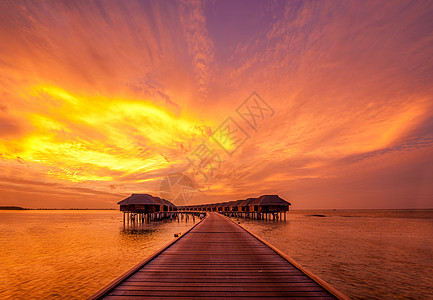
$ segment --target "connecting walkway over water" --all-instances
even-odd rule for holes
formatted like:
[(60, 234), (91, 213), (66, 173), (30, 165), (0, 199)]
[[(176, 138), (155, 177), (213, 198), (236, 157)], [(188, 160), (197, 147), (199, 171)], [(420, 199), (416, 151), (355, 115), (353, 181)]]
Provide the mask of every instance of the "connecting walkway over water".
[(319, 284), (298, 269), (286, 259), (260, 240), (224, 216), (211, 212), (204, 220), (172, 244), (112, 284), (93, 296), (93, 299), (166, 299), (172, 297), (177, 299), (218, 298), (286, 298), (336, 299), (336, 294), (340, 298), (345, 298), (324, 283)]

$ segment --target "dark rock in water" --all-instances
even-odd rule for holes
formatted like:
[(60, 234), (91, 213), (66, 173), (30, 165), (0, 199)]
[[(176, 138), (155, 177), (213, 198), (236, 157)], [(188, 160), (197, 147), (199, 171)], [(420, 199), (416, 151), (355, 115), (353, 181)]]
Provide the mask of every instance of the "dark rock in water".
[(326, 217), (326, 215), (318, 214), (314, 214), (312, 215), (308, 215), (306, 216), (320, 217)]

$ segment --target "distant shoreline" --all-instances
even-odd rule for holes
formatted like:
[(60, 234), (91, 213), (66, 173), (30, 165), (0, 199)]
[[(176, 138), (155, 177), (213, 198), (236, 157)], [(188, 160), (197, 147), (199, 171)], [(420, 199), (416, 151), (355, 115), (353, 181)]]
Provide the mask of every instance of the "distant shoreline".
[(26, 210), (25, 208), (17, 206), (0, 206), (0, 210)]
[[(374, 208), (372, 209), (366, 208), (362, 209), (290, 209), (290, 212), (311, 212), (324, 211), (328, 212), (361, 211), (418, 211), (433, 210), (433, 208)], [(118, 208), (26, 208), (18, 206), (0, 206), (0, 210), (114, 210), (118, 211)]]
[(301, 212), (322, 211), (328, 211), (333, 212), (333, 211), (337, 212), (354, 211), (408, 211), (429, 210), (433, 210), (433, 208), (356, 208), (352, 209), (290, 209), (290, 212)]
[(0, 206), (0, 210), (118, 210), (114, 208), (25, 208), (17, 206)]

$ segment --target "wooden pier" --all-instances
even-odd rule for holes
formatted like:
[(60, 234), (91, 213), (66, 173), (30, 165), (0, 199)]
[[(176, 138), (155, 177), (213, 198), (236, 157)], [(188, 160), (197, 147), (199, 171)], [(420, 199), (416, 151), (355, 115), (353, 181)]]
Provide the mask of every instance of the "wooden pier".
[(89, 299), (165, 299), (173, 297), (177, 299), (188, 299), (209, 298), (213, 299), (244, 298), (282, 298), (301, 299), (314, 297), (314, 299), (348, 299), (327, 284), (308, 272), (298, 268), (283, 254), (239, 226), (226, 217), (216, 213), (208, 213), (207, 217), (188, 232), (120, 278), (94, 295)]

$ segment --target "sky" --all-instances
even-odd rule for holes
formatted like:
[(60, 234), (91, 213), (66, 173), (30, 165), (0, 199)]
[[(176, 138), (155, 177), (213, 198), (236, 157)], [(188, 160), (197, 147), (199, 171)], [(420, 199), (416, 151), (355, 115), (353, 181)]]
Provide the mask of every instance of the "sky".
[(132, 1), (0, 1), (0, 205), (15, 205), (32, 208), (117, 208), (116, 203), (132, 193), (147, 193), (172, 200), (176, 204), (205, 204), (275, 194), (292, 203), (292, 209), (402, 209), (433, 208), (433, 1), (267, 1), (233, 0), (199, 1)]

